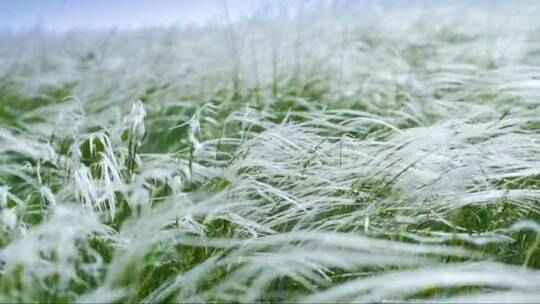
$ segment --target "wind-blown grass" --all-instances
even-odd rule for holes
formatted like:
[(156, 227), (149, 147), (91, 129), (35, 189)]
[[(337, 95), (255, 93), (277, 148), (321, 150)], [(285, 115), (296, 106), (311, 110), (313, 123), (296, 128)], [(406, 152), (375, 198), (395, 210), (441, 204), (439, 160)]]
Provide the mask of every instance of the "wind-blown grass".
[(539, 35), (536, 8), (523, 5), (513, 11), (496, 11), (493, 7), (435, 8), (389, 11), (375, 17), (364, 14), (361, 5), (304, 5), (296, 16), (272, 6), (229, 25), (100, 32), (78, 30), (62, 34), (31, 32), (0, 36), (0, 302), (303, 302), (310, 303), (406, 301), (423, 302), (534, 302), (540, 300), (540, 136)]

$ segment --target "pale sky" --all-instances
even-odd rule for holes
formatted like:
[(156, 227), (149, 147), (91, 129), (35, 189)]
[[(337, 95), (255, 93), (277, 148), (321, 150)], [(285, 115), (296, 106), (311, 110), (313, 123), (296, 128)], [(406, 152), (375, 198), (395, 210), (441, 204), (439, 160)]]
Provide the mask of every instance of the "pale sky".
[(21, 30), (32, 28), (38, 24), (47, 30), (62, 31), (77, 27), (105, 28), (110, 27), (134, 27), (158, 25), (197, 23), (202, 23), (210, 19), (223, 18), (224, 14), (224, 4), (226, 2), (232, 18), (248, 13), (255, 8), (259, 0), (131, 0), (0, 0), (0, 29)]
[[(0, 30), (28, 30), (38, 25), (43, 29), (60, 32), (78, 27), (91, 28), (134, 28), (144, 26), (149, 26), (178, 24), (183, 25), (191, 23), (201, 24), (209, 20), (224, 22), (224, 4), (226, 3), (231, 19), (248, 14), (262, 3), (274, 3), (278, 2), (287, 6), (292, 3), (301, 4), (310, 0), (0, 0)], [(470, 5), (482, 3), (492, 6), (505, 2), (502, 0), (334, 0), (343, 3), (361, 4), (360, 6), (366, 9), (373, 9), (373, 5), (382, 7), (386, 9), (401, 8), (413, 5), (417, 6), (436, 5), (443, 3), (454, 5)], [(528, 1), (513, 0), (508, 2), (518, 6)], [(333, 0), (317, 0), (329, 2)]]

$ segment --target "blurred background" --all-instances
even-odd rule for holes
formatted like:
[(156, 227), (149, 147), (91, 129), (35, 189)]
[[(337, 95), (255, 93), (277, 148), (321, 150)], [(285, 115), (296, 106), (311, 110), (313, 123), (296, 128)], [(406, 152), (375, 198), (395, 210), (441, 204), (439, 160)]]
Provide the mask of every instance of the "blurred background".
[[(61, 32), (76, 28), (94, 29), (107, 28), (136, 28), (154, 26), (185, 25), (190, 24), (199, 25), (209, 21), (216, 22), (225, 22), (226, 10), (231, 20), (248, 15), (256, 9), (266, 5), (280, 5), (285, 8), (295, 7), (324, 2), (348, 6), (348, 5), (361, 6), (363, 12), (369, 14), (377, 14), (387, 10), (398, 9), (413, 6), (420, 8), (429, 6), (447, 4), (454, 6), (461, 5), (476, 5), (482, 3), (494, 7), (501, 5), (505, 1), (495, 0), (471, 1), (457, 1), (440, 0), (436, 1), (418, 0), (320, 0), (313, 1), (305, 0), (162, 0), (156, 1), (148, 0), (6, 0), (0, 0), (0, 30), (21, 31), (37, 28), (48, 31)], [(527, 1), (512, 1), (512, 5), (521, 5)]]
[(236, 18), (251, 11), (257, 7), (260, 1), (256, 0), (206, 0), (202, 1), (184, 0), (116, 0), (112, 1), (108, 0), (1, 0), (0, 5), (0, 29), (14, 31), (28, 30), (37, 27), (50, 31), (60, 32), (76, 28), (137, 28), (151, 26), (160, 26), (194, 24), (200, 24), (210, 20), (223, 19), (225, 5), (227, 6), (231, 18)]

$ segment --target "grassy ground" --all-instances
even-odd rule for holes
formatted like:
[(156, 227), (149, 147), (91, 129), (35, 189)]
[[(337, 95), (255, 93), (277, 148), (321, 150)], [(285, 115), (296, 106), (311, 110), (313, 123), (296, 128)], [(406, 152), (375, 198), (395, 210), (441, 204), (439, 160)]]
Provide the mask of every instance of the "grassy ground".
[(378, 302), (385, 301), (538, 302), (540, 298), (540, 98), (540, 24), (535, 16), (538, 9), (523, 4), (515, 8), (477, 7), (395, 11), (365, 16), (358, 7), (307, 6), (294, 18), (274, 6), (229, 25), (211, 24), (201, 27), (98, 32), (79, 30), (60, 35), (35, 31), (22, 34), (3, 34), (0, 38), (0, 302)]

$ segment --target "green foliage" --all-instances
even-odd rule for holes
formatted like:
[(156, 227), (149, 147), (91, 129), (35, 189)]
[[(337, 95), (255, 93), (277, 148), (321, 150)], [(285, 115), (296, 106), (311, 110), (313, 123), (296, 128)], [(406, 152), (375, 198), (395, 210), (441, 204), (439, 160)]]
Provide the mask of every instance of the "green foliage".
[[(421, 15), (407, 10), (382, 16), (378, 22), (352, 14), (358, 7), (345, 10), (321, 4), (292, 17), (264, 11), (226, 26), (233, 38), (224, 43), (222, 25), (208, 25), (197, 28), (152, 29), (57, 36), (41, 33), (32, 45), (47, 45), (48, 52), (28, 50), (23, 36), (13, 38), (24, 57), (6, 48), (7, 66), (1, 67), (0, 90), (0, 302), (203, 302), (230, 303), (436, 301), (487, 302), (502, 295), (507, 302), (525, 302), (539, 296), (540, 268), (540, 139), (538, 63), (536, 16), (531, 13), (508, 29), (495, 26), (498, 16), (452, 8), (457, 20), (434, 8)], [(497, 39), (508, 42), (503, 48)]]

